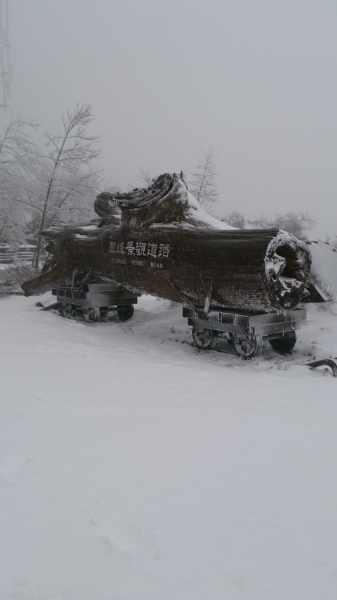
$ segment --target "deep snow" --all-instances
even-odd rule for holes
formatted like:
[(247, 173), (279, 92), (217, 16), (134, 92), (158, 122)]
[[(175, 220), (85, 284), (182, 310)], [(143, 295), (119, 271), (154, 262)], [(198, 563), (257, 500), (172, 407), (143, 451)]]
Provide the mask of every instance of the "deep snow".
[(36, 298), (13, 297), (1, 299), (1, 426), (0, 599), (28, 600), (253, 600), (336, 600), (337, 594), (337, 380), (301, 365), (316, 356), (337, 356), (337, 307), (310, 307), (307, 326), (300, 330), (298, 348), (291, 358), (279, 357), (266, 345), (261, 356), (248, 362), (238, 359), (224, 343), (221, 352), (201, 352), (192, 346), (190, 329), (181, 315), (181, 307), (143, 296), (132, 321), (87, 326), (35, 308)]

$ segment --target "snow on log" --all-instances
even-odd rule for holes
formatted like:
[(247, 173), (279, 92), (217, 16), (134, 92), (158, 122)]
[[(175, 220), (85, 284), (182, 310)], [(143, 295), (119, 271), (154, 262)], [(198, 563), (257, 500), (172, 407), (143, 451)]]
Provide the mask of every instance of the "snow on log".
[(149, 188), (116, 195), (106, 193), (98, 196), (95, 205), (96, 211), (102, 219), (97, 227), (66, 227), (61, 230), (50, 229), (41, 233), (47, 241), (47, 250), (50, 254), (39, 276), (23, 284), (25, 295), (43, 293), (59, 282), (72, 279), (75, 273), (84, 277), (99, 276), (115, 282), (138, 294), (149, 294), (179, 302), (188, 302), (204, 305), (206, 298), (211, 297), (211, 304), (234, 307), (269, 310), (294, 308), (300, 302), (310, 270), (310, 253), (305, 243), (296, 239), (293, 235), (275, 230), (237, 230), (207, 214), (188, 190), (183, 175), (160, 175)]

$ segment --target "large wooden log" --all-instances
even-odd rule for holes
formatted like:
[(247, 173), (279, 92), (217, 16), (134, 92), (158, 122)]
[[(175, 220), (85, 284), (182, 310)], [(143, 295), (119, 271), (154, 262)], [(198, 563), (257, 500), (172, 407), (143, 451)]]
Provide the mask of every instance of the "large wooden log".
[[(186, 301), (203, 306), (207, 297), (214, 303), (226, 306), (259, 310), (286, 309), (295, 307), (301, 299), (310, 270), (310, 256), (307, 246), (288, 233), (275, 230), (235, 230), (207, 215), (189, 192), (182, 177), (164, 175), (146, 190), (136, 190), (129, 194), (113, 196), (97, 197), (102, 221), (98, 227), (67, 227), (60, 231), (51, 230), (43, 232), (50, 256), (40, 275), (22, 286), (26, 295), (41, 293), (58, 282), (73, 277), (74, 272), (81, 278), (89, 273), (105, 277), (137, 293), (146, 293), (180, 302)], [(115, 206), (120, 206), (123, 215), (119, 226)]]

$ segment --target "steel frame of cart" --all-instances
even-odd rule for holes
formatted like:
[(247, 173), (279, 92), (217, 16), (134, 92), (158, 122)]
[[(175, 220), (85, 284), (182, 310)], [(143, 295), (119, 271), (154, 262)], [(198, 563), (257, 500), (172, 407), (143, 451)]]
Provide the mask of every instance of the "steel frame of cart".
[(226, 337), (229, 343), (233, 345), (238, 355), (248, 358), (258, 355), (262, 349), (264, 339), (267, 339), (274, 350), (282, 354), (291, 352), (296, 343), (296, 330), (300, 328), (306, 319), (306, 309), (300, 308), (290, 310), (266, 312), (241, 310), (219, 307), (212, 307), (206, 315), (200, 306), (194, 309), (184, 306), (183, 311), (183, 317), (188, 317), (188, 324), (192, 326), (192, 336), (197, 347), (201, 349), (214, 349), (220, 336)]
[(84, 284), (82, 288), (69, 286), (59, 286), (52, 289), (52, 294), (57, 297), (57, 301), (60, 305), (60, 314), (66, 318), (73, 318), (78, 315), (83, 317), (88, 322), (96, 322), (103, 318), (107, 318), (111, 312), (117, 312), (119, 319), (123, 321), (129, 320), (134, 315), (134, 306), (137, 302), (138, 295), (132, 293), (118, 285), (113, 283), (99, 282)]

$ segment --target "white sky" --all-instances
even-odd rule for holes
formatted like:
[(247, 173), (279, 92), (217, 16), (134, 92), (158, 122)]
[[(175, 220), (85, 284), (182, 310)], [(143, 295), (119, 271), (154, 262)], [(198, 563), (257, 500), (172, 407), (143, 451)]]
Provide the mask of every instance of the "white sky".
[[(20, 112), (30, 119), (38, 119), (45, 130), (57, 132), (60, 114), (80, 103), (90, 103), (97, 118), (92, 127), (93, 132), (102, 136), (105, 171), (111, 182), (125, 189), (128, 184), (142, 185), (136, 176), (141, 166), (155, 176), (165, 172), (190, 171), (198, 159), (201, 147), (218, 152), (217, 163), (222, 200), (215, 212), (221, 215), (236, 209), (251, 217), (262, 212), (271, 215), (276, 212), (307, 210), (321, 222), (314, 232), (321, 236), (337, 233), (337, 170), (337, 1), (332, 0), (9, 0), (11, 57), (14, 75), (11, 93), (11, 107), (13, 114)], [(1, 111), (0, 118), (4, 123), (10, 116)]]

